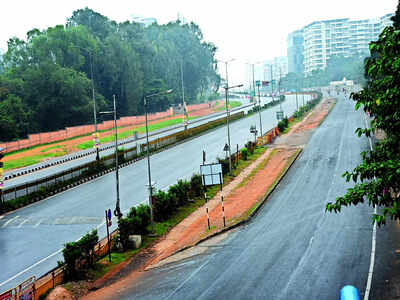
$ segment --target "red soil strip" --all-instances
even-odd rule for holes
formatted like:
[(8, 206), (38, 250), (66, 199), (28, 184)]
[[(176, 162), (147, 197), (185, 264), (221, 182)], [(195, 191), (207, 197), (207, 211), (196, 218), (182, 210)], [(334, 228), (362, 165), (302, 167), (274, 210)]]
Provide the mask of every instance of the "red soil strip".
[[(89, 136), (85, 136), (66, 141), (62, 141), (54, 143), (47, 145), (39, 146), (33, 149), (23, 151), (8, 155), (3, 158), (4, 162), (37, 155), (42, 155), (43, 153), (41, 151), (47, 148), (60, 145), (65, 148), (68, 154), (79, 151), (81, 150), (77, 146), (82, 143), (88, 141), (93, 140), (93, 138), (90, 134)], [(205, 116), (211, 114), (215, 112), (217, 108), (224, 105), (224, 101), (217, 101), (220, 103), (218, 105), (211, 108), (202, 109), (189, 113), (189, 116), (194, 116), (198, 117)], [(182, 115), (176, 115), (169, 117), (158, 120), (150, 121), (149, 124), (156, 124), (164, 121), (173, 119), (182, 118)], [(118, 134), (126, 131), (133, 131), (133, 129), (143, 126), (145, 124), (137, 124), (139, 125), (130, 126), (118, 129)], [(103, 137), (111, 135), (114, 133), (114, 129), (110, 129), (110, 130), (100, 133), (100, 137)], [(53, 159), (53, 157), (42, 159), (45, 160)]]

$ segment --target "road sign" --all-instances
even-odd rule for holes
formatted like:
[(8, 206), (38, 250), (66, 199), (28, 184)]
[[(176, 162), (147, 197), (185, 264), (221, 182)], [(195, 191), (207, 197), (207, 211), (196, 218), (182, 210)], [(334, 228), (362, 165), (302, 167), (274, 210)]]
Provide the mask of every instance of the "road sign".
[(204, 186), (215, 185), (224, 183), (223, 182), (223, 177), (219, 175), (222, 174), (222, 165), (220, 164), (205, 164), (200, 166), (200, 171), (202, 178), (202, 182)]
[(260, 80), (256, 80), (258, 81), (255, 81), (256, 86), (260, 86), (261, 85), (261, 81)]
[(277, 111), (276, 114), (277, 120), (282, 120), (283, 118), (284, 112), (282, 111)]
[(112, 216), (111, 209), (108, 209), (107, 216), (108, 220), (111, 220)]

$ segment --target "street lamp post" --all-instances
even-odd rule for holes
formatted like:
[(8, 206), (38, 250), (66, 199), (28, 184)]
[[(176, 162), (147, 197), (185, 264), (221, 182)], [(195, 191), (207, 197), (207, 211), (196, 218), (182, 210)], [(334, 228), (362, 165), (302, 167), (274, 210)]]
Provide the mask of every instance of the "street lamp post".
[(232, 168), (231, 153), (230, 134), (229, 120), (230, 118), (230, 109), (228, 109), (228, 90), (233, 88), (242, 87), (243, 85), (244, 84), (239, 84), (241, 85), (238, 85), (230, 87), (226, 86), (224, 87), (225, 91), (226, 104), (226, 108), (227, 118), (226, 116), (227, 124), (228, 143), (229, 159), (229, 172), (231, 176), (232, 174)]
[(147, 142), (146, 151), (147, 156), (148, 174), (149, 198), (150, 213), (151, 219), (151, 229), (153, 234), (154, 232), (154, 223), (153, 202), (152, 200), (153, 196), (153, 186), (151, 178), (150, 156), (149, 145), (148, 123), (148, 115), (147, 117), (148, 109), (148, 98), (172, 93), (172, 89), (169, 90), (160, 92), (144, 96), (145, 117), (146, 133), (146, 144)]
[(114, 215), (119, 219), (123, 216), (122, 215), (120, 208), (120, 204), (119, 185), (119, 175), (118, 154), (118, 141), (117, 132), (116, 111), (116, 104), (115, 95), (113, 95), (113, 111), (109, 111), (99, 112), (99, 114), (113, 114), (114, 120), (115, 140), (115, 155), (116, 183), (116, 207), (114, 211)]
[(98, 137), (97, 132), (98, 130), (97, 125), (96, 108), (96, 104), (94, 87), (93, 68), (93, 55), (91, 51), (85, 48), (78, 46), (73, 45), (72, 47), (81, 49), (82, 50), (86, 51), (89, 55), (90, 66), (91, 74), (92, 97), (93, 103), (93, 114), (94, 118), (95, 136), (96, 159), (98, 162), (100, 158), (99, 155), (99, 148), (97, 144)]
[(183, 119), (184, 129), (187, 130), (188, 121), (187, 118), (187, 114), (185, 106), (185, 99), (184, 88), (183, 71), (183, 63), (181, 60), (180, 64), (181, 70), (181, 79), (182, 93), (182, 97)]

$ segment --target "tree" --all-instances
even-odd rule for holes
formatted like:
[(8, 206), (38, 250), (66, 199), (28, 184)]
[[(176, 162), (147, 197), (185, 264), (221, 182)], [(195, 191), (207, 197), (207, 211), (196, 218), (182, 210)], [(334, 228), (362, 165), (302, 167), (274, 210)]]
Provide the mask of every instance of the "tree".
[[(394, 27), (386, 27), (379, 37), (378, 41), (370, 43), (371, 58), (366, 59), (365, 70), (367, 77), (367, 82), (363, 91), (350, 95), (356, 103), (355, 109), (361, 108), (372, 117), (371, 128), (357, 128), (356, 133), (360, 136), (370, 136), (375, 129), (383, 130), (386, 136), (383, 140), (378, 142), (373, 150), (361, 152), (362, 163), (353, 170), (343, 174), (347, 181), (354, 180), (355, 186), (349, 189), (345, 195), (337, 198), (335, 202), (326, 204), (326, 211), (340, 212), (343, 206), (355, 205), (368, 201), (369, 206), (382, 207), (381, 212), (373, 215), (372, 220), (379, 225), (385, 224), (387, 218), (400, 220), (400, 153), (399, 149), (400, 141), (400, 92), (399, 88), (400, 82), (400, 36), (399, 23), (395, 22)], [(398, 18), (400, 12), (398, 9), (395, 20)]]

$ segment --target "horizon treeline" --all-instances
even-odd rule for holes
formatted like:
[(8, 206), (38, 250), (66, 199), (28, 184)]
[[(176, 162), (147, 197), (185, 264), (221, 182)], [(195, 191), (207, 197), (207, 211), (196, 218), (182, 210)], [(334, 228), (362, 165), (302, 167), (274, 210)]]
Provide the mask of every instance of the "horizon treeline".
[(65, 127), (93, 123), (92, 74), (93, 78), (97, 111), (112, 108), (112, 96), (116, 95), (118, 116), (123, 116), (144, 114), (143, 96), (152, 93), (168, 89), (174, 89), (172, 94), (151, 98), (149, 105), (149, 112), (163, 111), (172, 105), (182, 103), (181, 69), (183, 73), (185, 99), (187, 103), (197, 103), (214, 94), (218, 89), (221, 79), (216, 70), (215, 45), (204, 40), (199, 26), (194, 23), (183, 24), (178, 21), (163, 25), (153, 24), (147, 27), (137, 23), (129, 21), (118, 23), (88, 8), (75, 10), (65, 24), (41, 30), (33, 29), (28, 32), (26, 40), (11, 38), (8, 42), (8, 51), (2, 55), (0, 63), (0, 141), (7, 141), (24, 137), (30, 133), (57, 130)]

